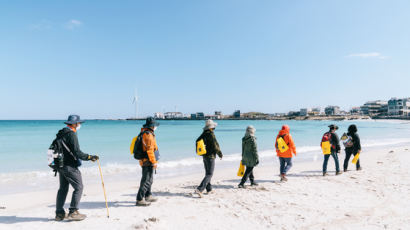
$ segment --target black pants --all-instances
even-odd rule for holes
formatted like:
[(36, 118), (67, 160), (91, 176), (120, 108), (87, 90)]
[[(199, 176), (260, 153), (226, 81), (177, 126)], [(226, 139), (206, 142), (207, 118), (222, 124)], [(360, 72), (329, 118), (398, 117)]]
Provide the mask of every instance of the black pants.
[(141, 201), (145, 198), (152, 195), (151, 191), (151, 187), (153, 183), (153, 166), (142, 166), (142, 176), (139, 189), (137, 196), (137, 201)]
[[(358, 154), (357, 151), (354, 151), (351, 149), (346, 148), (345, 150), (346, 154), (344, 162), (344, 170), (347, 170), (350, 158), (352, 155), (355, 156)], [(359, 169), (360, 167), (360, 161), (359, 158), (356, 164), (356, 169)]]
[(249, 176), (249, 178), (251, 183), (255, 182), (254, 181), (254, 177), (253, 172), (254, 167), (250, 167), (246, 166), (246, 169), (244, 174), (241, 180), (242, 181), (239, 183), (243, 185), (247, 180)]
[(339, 161), (337, 152), (333, 151), (332, 150), (331, 154), (328, 154), (324, 155), (323, 169), (323, 173), (326, 173), (327, 171), (328, 159), (329, 161), (330, 156), (332, 156), (335, 162), (336, 173), (337, 172), (341, 171), (340, 170), (339, 165)]
[(77, 167), (65, 166), (59, 170), (58, 168), (60, 186), (57, 194), (56, 205), (56, 214), (65, 214), (64, 207), (64, 203), (65, 203), (69, 188), (70, 184), (74, 189), (69, 210), (72, 212), (77, 210), (80, 202), (83, 190), (83, 186), (81, 173)]
[(214, 172), (215, 164), (215, 159), (213, 158), (203, 157), (204, 166), (205, 170), (205, 176), (201, 183), (197, 188), (200, 192), (202, 192), (206, 189), (208, 193), (209, 192), (212, 190), (211, 180)]

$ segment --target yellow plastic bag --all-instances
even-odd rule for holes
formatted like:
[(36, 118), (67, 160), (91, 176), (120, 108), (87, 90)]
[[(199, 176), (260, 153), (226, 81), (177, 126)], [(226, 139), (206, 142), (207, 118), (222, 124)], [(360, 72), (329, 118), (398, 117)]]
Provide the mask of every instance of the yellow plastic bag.
[(206, 145), (204, 143), (203, 139), (199, 140), (197, 143), (197, 147), (196, 152), (197, 150), (197, 155), (201, 156), (207, 153), (206, 150)]
[(238, 177), (243, 177), (245, 171), (245, 167), (242, 163), (242, 162), (241, 160), (240, 164), (237, 174)]
[(356, 164), (359, 158), (360, 154), (358, 152), (353, 159), (352, 162), (354, 164)]
[(133, 138), (130, 146), (130, 151), (131, 155), (135, 154), (133, 153), (136, 141), (138, 137), (139, 136), (137, 136)]
[(277, 140), (278, 148), (281, 153), (286, 152), (289, 148), (288, 146), (282, 137), (279, 137)]
[(322, 142), (322, 151), (324, 155), (328, 155), (331, 154), (331, 146), (330, 141), (326, 141)]

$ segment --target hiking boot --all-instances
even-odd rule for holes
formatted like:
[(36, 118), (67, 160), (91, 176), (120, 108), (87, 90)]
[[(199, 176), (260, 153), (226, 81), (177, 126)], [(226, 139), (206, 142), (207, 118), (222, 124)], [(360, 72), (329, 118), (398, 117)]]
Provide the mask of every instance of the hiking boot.
[(159, 200), (157, 198), (152, 196), (153, 195), (151, 195), (147, 197), (146, 196), (145, 201), (150, 202), (155, 202)]
[(251, 186), (258, 186), (258, 183), (254, 182), (251, 182)]
[(79, 212), (77, 209), (76, 211), (70, 212), (67, 217), (67, 220), (76, 221), (81, 221), (85, 219), (86, 217), (86, 215), (84, 214), (79, 213)]
[(64, 213), (58, 213), (57, 215), (56, 213), (55, 221), (61, 221), (65, 219), (66, 218), (66, 214)]
[(344, 172), (347, 172), (347, 169), (344, 169)]
[(281, 174), (281, 180), (279, 180), (284, 182), (288, 180), (287, 179), (285, 175), (286, 174)]
[(362, 167), (360, 167), (356, 169), (358, 170), (356, 171), (361, 171), (362, 169)]
[(138, 206), (145, 207), (151, 205), (151, 203), (146, 201), (147, 200), (143, 200), (139, 201), (137, 199), (136, 206)]
[(242, 183), (238, 185), (238, 188), (245, 188), (244, 183), (243, 185)]
[(208, 191), (207, 191), (206, 195), (209, 195), (214, 194), (214, 191), (212, 190)]
[(336, 174), (337, 175), (341, 175), (343, 173), (341, 171), (337, 171)]
[(327, 176), (328, 175), (327, 172), (323, 172), (323, 176)]
[(195, 189), (194, 193), (198, 195), (200, 197), (198, 198), (203, 198), (203, 196), (202, 192), (197, 189)]

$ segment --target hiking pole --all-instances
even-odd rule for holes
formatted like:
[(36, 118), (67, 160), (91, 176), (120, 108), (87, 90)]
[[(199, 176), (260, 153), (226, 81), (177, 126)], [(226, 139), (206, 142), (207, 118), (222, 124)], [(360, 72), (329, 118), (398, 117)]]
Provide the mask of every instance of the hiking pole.
[(99, 168), (101, 178), (102, 182), (102, 185), (104, 193), (105, 200), (107, 211), (107, 218), (109, 218), (109, 212), (107, 199), (106, 192), (104, 184), (102, 172), (101, 167), (98, 159), (97, 161)]

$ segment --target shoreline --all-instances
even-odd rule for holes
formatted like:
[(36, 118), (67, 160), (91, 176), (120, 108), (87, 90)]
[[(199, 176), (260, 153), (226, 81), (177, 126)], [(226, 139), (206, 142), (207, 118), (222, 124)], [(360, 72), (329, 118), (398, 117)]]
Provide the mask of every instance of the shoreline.
[[(6, 195), (0, 195), (0, 206), (6, 209), (0, 209), (0, 228), (5, 229), (42, 229), (49, 228), (70, 229), (75, 228), (98, 229), (104, 228), (119, 229), (247, 229), (391, 229), (404, 228), (410, 224), (410, 220), (408, 195), (410, 194), (410, 170), (407, 166), (410, 162), (409, 144), (405, 145), (377, 148), (363, 152), (361, 156), (363, 171), (355, 171), (351, 163), (349, 167), (350, 171), (339, 176), (335, 176), (333, 159), (329, 160), (328, 168), (329, 176), (325, 177), (321, 175), (322, 158), (315, 162), (295, 162), (288, 175), (289, 181), (285, 183), (279, 183), (279, 170), (277, 165), (267, 164), (255, 168), (255, 178), (260, 186), (243, 189), (236, 188), (240, 178), (236, 176), (237, 166), (223, 168), (217, 163), (213, 180), (215, 193), (200, 199), (194, 198), (190, 195), (202, 179), (204, 173), (202, 167), (192, 174), (167, 178), (154, 179), (153, 193), (160, 201), (146, 208), (134, 207), (135, 197), (139, 184), (139, 176), (134, 176), (106, 184), (110, 210), (110, 219), (106, 217), (105, 204), (100, 182), (97, 178), (84, 177), (85, 190), (79, 209), (90, 217), (81, 222), (67, 222), (59, 223), (54, 221), (54, 202), (59, 180), (49, 181), (56, 186), (49, 190)], [(342, 153), (340, 159), (342, 163), (345, 155)]]

